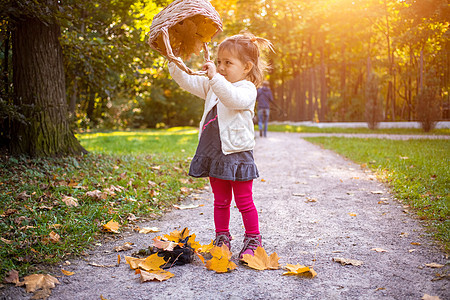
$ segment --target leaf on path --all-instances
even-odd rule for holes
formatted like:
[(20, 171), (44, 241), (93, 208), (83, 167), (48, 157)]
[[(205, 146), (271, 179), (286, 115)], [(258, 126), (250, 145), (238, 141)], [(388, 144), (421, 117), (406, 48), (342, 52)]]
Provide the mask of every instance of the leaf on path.
[(160, 231), (159, 228), (155, 227), (144, 227), (140, 229), (139, 232), (140, 233), (146, 234), (151, 233), (159, 232)]
[(117, 222), (112, 219), (107, 223), (102, 225), (103, 229), (106, 231), (115, 233), (119, 233), (118, 229), (119, 229), (120, 226), (118, 222)]
[(136, 273), (141, 275), (140, 279), (141, 283), (149, 281), (156, 281), (154, 280), (162, 281), (166, 280), (170, 278), (174, 277), (174, 274), (168, 271), (167, 271), (160, 269), (156, 271), (149, 271), (149, 272), (142, 270), (138, 269), (137, 268)]
[(296, 265), (288, 264), (283, 268), (286, 268), (288, 271), (289, 272), (285, 272), (281, 275), (295, 275), (302, 276), (310, 278), (314, 278), (317, 274), (313, 269), (312, 267), (308, 267), (303, 265), (298, 264)]
[(138, 267), (146, 271), (155, 271), (159, 270), (162, 265), (166, 264), (166, 262), (163, 257), (158, 256), (158, 254), (156, 253), (149, 256), (139, 263)]
[(209, 253), (211, 249), (215, 247), (214, 242), (215, 241), (211, 240), (211, 243), (206, 245), (202, 245), (198, 250), (200, 252), (205, 253)]
[(427, 264), (424, 265), (431, 268), (440, 268), (444, 267), (444, 265), (436, 263), (429, 263)]
[(125, 242), (123, 245), (114, 247), (113, 249), (115, 252), (126, 251), (133, 249), (132, 245), (134, 244), (130, 242)]
[(304, 193), (292, 193), (293, 197), (294, 196), (302, 197), (307, 195)]
[(242, 261), (246, 263), (248, 267), (259, 270), (263, 270), (270, 269), (274, 270), (279, 268), (279, 264), (278, 262), (279, 258), (276, 252), (272, 253), (269, 257), (263, 247), (257, 247), (257, 248), (254, 252), (253, 256), (249, 254), (244, 254), (243, 257)]
[(64, 275), (69, 276), (76, 274), (73, 272), (62, 269), (61, 270), (61, 271)]
[(237, 267), (235, 263), (230, 261), (232, 254), (229, 249), (224, 243), (221, 247), (214, 246), (209, 252), (210, 252), (212, 256), (211, 260), (208, 260), (205, 265), (208, 270), (212, 270), (217, 272), (218, 273), (223, 273), (228, 272), (235, 269)]
[(178, 245), (178, 244), (172, 241), (164, 240), (162, 240), (160, 236), (153, 238), (153, 245), (157, 248), (168, 251), (173, 251), (175, 246)]
[(432, 296), (427, 294), (423, 294), (425, 295), (420, 299), (423, 300), (442, 300), (438, 297), (440, 296)]
[(361, 261), (353, 259), (342, 258), (336, 257), (337, 258), (333, 258), (332, 260), (341, 264), (342, 265), (348, 265), (359, 266), (363, 265), (363, 261)]
[(421, 245), (421, 243), (417, 242), (411, 242), (411, 245)]
[(186, 194), (190, 193), (193, 189), (192, 188), (182, 187), (181, 186), (180, 191), (185, 194)]
[(355, 213), (348, 213), (349, 216), (354, 216), (354, 217), (358, 215)]
[(68, 196), (63, 196), (62, 200), (67, 206), (72, 207), (77, 207), (78, 205), (78, 200), (76, 198)]
[(305, 202), (306, 203), (307, 203), (310, 202), (308, 203), (317, 202), (317, 199), (313, 198), (309, 198), (309, 196)]
[(372, 250), (370, 251), (383, 252), (387, 252), (389, 251), (381, 248), (373, 248), (369, 250)]
[(181, 210), (190, 209), (197, 208), (200, 206), (197, 204), (189, 204), (183, 205), (185, 204), (175, 205), (174, 203), (173, 207), (174, 207)]
[(141, 258), (137, 258), (128, 256), (125, 256), (126, 263), (130, 265), (130, 268), (134, 270), (139, 268), (139, 264), (143, 262), (144, 262), (145, 259)]
[(96, 267), (106, 268), (117, 267), (117, 265), (112, 265), (114, 264), (108, 265), (98, 264), (94, 262), (89, 262), (88, 265)]
[(163, 236), (168, 240), (176, 243), (178, 243), (182, 240), (189, 236), (189, 230), (188, 228), (185, 228), (181, 231), (175, 230), (168, 235), (167, 234)]
[(4, 280), (5, 283), (11, 283), (15, 284), (19, 283), (19, 274), (17, 270), (11, 270), (9, 271), (8, 271)]
[(16, 286), (21, 286), (25, 285), (27, 293), (34, 293), (33, 299), (47, 299), (51, 293), (51, 289), (55, 287), (56, 285), (60, 283), (56, 278), (50, 275), (46, 274), (33, 274), (25, 277), (23, 282), (16, 283)]
[(384, 194), (384, 192), (379, 190), (377, 191), (371, 191), (372, 194)]

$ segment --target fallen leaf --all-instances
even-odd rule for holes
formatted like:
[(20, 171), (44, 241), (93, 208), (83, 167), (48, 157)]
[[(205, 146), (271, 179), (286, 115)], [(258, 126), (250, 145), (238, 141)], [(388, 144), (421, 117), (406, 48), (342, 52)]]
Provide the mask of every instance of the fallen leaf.
[(158, 256), (158, 254), (156, 253), (151, 255), (146, 258), (141, 262), (140, 262), (138, 266), (142, 269), (146, 271), (155, 271), (159, 270), (162, 265), (166, 264), (166, 262), (163, 257)]
[(285, 272), (281, 275), (295, 275), (307, 277), (312, 278), (314, 278), (317, 274), (313, 269), (312, 267), (308, 267), (303, 265), (298, 264), (296, 265), (288, 264), (285, 267), (288, 271), (289, 272)]
[(76, 274), (73, 272), (62, 269), (61, 270), (61, 271), (64, 275), (69, 276)]
[(8, 271), (4, 280), (7, 283), (12, 283), (16, 284), (19, 283), (19, 275), (18, 271), (14, 270), (9, 270), (11, 271)]
[(291, 195), (301, 197), (306, 196), (306, 194), (302, 193), (294, 193)]
[(120, 232), (118, 230), (120, 226), (118, 222), (117, 222), (112, 219), (107, 223), (102, 225), (104, 230), (109, 232), (118, 233)]
[(363, 265), (363, 261), (361, 261), (353, 259), (341, 258), (338, 257), (336, 258), (331, 259), (336, 262), (341, 263), (341, 265), (348, 265), (359, 266)]
[(382, 191), (371, 191), (372, 194), (384, 194), (384, 192)]
[(411, 253), (417, 250), (415, 249), (411, 249), (407, 251), (410, 253)]
[[(36, 296), (43, 297), (48, 297), (51, 293), (51, 289), (55, 287), (60, 282), (56, 278), (50, 275), (46, 274), (33, 274), (25, 277), (23, 282), (20, 282), (15, 285), (20, 286), (25, 285), (27, 293), (35, 293), (33, 297), (35, 299), (45, 299), (43, 298), (36, 298)], [(38, 295), (35, 292), (42, 289)]]
[(175, 205), (174, 203), (173, 207), (174, 207), (181, 210), (188, 209), (197, 208), (200, 206), (197, 204), (190, 204), (182, 205), (184, 204), (179, 205)]
[(305, 202), (306, 203), (311, 202), (309, 203), (316, 202), (317, 202), (317, 199), (313, 198), (309, 198), (309, 196)]
[(421, 245), (421, 243), (417, 242), (411, 242), (411, 245)]
[(402, 232), (401, 234), (400, 232), (400, 237), (408, 237), (409, 235), (410, 234), (406, 232)]
[(370, 251), (383, 252), (389, 252), (387, 250), (380, 248), (373, 248), (369, 250), (372, 250)]
[(133, 246), (133, 243), (127, 242), (126, 241), (123, 245), (114, 247), (113, 249), (115, 252), (126, 251), (133, 249), (132, 244)]
[(141, 258), (137, 258), (128, 256), (125, 256), (126, 263), (129, 264), (131, 269), (135, 269), (139, 268), (139, 264), (145, 260), (146, 259)]
[(52, 230), (49, 234), (49, 236), (43, 238), (42, 241), (44, 244), (53, 243), (58, 243), (60, 239), (60, 238), (59, 234), (58, 234), (53, 231)]
[(98, 264), (94, 262), (91, 262), (87, 264), (95, 267), (108, 268), (115, 267), (118, 265), (110, 264), (112, 265), (108, 265)]
[(14, 241), (10, 240), (4, 238), (0, 238), (1, 241), (7, 244), (13, 244), (13, 242)]
[(212, 256), (211, 260), (208, 260), (205, 265), (208, 270), (212, 270), (218, 273), (224, 273), (233, 270), (237, 267), (235, 263), (230, 261), (232, 254), (227, 246), (224, 244), (220, 247), (215, 246), (209, 251)]
[(205, 253), (209, 253), (211, 249), (215, 247), (214, 242), (215, 241), (211, 240), (211, 243), (206, 245), (202, 245), (198, 250), (200, 252)]
[(117, 266), (119, 266), (121, 261), (121, 257), (119, 253), (117, 261)]
[(67, 206), (72, 207), (77, 207), (78, 205), (78, 200), (75, 198), (68, 196), (63, 196), (62, 200)]
[(172, 241), (177, 243), (189, 236), (189, 229), (187, 228), (185, 228), (181, 231), (175, 230), (168, 235), (167, 234), (163, 236), (167, 239), (167, 240)]
[(276, 252), (272, 253), (269, 257), (263, 247), (257, 247), (257, 248), (254, 252), (253, 256), (249, 254), (244, 254), (243, 257), (242, 261), (246, 263), (248, 267), (259, 270), (272, 269), (277, 269), (279, 268), (279, 264), (278, 262), (279, 258)]
[(168, 251), (173, 251), (175, 246), (178, 244), (172, 241), (167, 241), (161, 240), (161, 237), (155, 237), (153, 240), (153, 245), (157, 248)]
[(162, 270), (161, 268), (160, 270), (147, 272), (148, 271), (140, 270), (139, 269), (135, 271), (142, 276), (140, 278), (141, 283), (148, 281), (155, 281), (153, 280), (163, 281), (168, 279), (174, 277), (174, 274), (168, 271)]
[(425, 264), (425, 266), (432, 268), (440, 268), (444, 267), (444, 265), (436, 263), (428, 263), (430, 264)]
[(86, 192), (86, 196), (92, 198), (96, 200), (103, 200), (107, 198), (107, 193), (99, 191), (100, 190), (92, 190), (94, 191), (90, 191)]
[(425, 295), (420, 299), (425, 300), (442, 300), (437, 296), (432, 296), (427, 294), (423, 294)]
[(141, 233), (145, 234), (158, 232), (160, 231), (159, 228), (155, 227), (144, 227), (139, 230), (139, 233)]
[(349, 216), (357, 216), (357, 214), (355, 213), (348, 213)]

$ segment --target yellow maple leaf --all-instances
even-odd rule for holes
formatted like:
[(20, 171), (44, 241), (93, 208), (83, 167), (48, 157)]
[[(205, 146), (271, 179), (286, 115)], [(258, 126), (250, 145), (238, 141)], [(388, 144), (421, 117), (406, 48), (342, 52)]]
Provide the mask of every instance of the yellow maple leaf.
[(198, 251), (202, 246), (199, 242), (195, 241), (196, 236), (197, 235), (194, 234), (190, 235), (190, 236), (187, 244), (193, 249), (195, 250), (193, 251)]
[(153, 280), (163, 281), (168, 279), (174, 277), (174, 274), (168, 271), (167, 271), (160, 269), (161, 270), (153, 271), (149, 271), (149, 272), (142, 270), (137, 270), (136, 274), (137, 272), (141, 275), (140, 279), (141, 283), (148, 281), (155, 281)]
[(221, 247), (214, 246), (209, 252), (210, 252), (212, 256), (211, 260), (207, 261), (205, 265), (208, 270), (213, 270), (217, 272), (218, 273), (224, 273), (233, 270), (237, 267), (235, 263), (230, 261), (232, 254), (229, 249), (224, 243)]
[(160, 267), (166, 263), (166, 262), (163, 257), (158, 256), (157, 253), (156, 253), (149, 256), (143, 261), (140, 263), (139, 264), (139, 268), (140, 268), (146, 271), (155, 271), (160, 270)]
[(120, 228), (120, 224), (112, 219), (107, 223), (102, 225), (104, 230), (107, 231), (115, 233), (119, 233), (118, 229)]
[(153, 239), (153, 245), (157, 248), (168, 251), (173, 251), (174, 247), (178, 244), (172, 241), (165, 240), (161, 240), (163, 239), (159, 236)]
[(163, 236), (168, 240), (177, 243), (189, 236), (189, 229), (187, 228), (185, 228), (181, 231), (175, 230), (168, 235), (167, 234)]
[(253, 256), (249, 254), (244, 254), (243, 257), (242, 261), (244, 262), (251, 268), (259, 270), (272, 269), (277, 269), (279, 268), (279, 264), (278, 262), (279, 258), (276, 252), (272, 253), (269, 257), (263, 247), (257, 247), (257, 248), (254, 252)]
[(137, 258), (133, 257), (125, 256), (125, 260), (127, 264), (129, 264), (131, 269), (135, 269), (139, 268), (139, 264), (143, 262), (146, 259), (141, 258)]
[(312, 278), (316, 276), (317, 274), (313, 269), (312, 267), (308, 267), (303, 265), (298, 264), (296, 265), (288, 264), (284, 267), (289, 271), (287, 272), (285, 272), (281, 275), (295, 275), (307, 277)]

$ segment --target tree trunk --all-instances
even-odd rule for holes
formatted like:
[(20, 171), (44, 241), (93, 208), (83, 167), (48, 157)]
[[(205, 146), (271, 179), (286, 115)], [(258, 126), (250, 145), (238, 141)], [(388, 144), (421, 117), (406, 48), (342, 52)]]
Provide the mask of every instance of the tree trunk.
[(324, 55), (323, 46), (321, 46), (320, 51), (320, 62), (321, 60), (320, 69), (320, 105), (321, 105), (320, 109), (319, 120), (320, 122), (324, 122), (326, 120), (326, 116), (328, 111), (327, 94), (327, 86), (325, 73), (325, 68)]
[(62, 50), (58, 38), (60, 34), (60, 27), (55, 24), (45, 24), (36, 18), (29, 17), (19, 20), (13, 34), (13, 80), (16, 97), (16, 104), (22, 107), (23, 113), (28, 120), (27, 124), (18, 123), (14, 124), (14, 135), (11, 142), (11, 154), (26, 154), (32, 156), (48, 156), (86, 153), (85, 149), (81, 146), (69, 127), (66, 98)]

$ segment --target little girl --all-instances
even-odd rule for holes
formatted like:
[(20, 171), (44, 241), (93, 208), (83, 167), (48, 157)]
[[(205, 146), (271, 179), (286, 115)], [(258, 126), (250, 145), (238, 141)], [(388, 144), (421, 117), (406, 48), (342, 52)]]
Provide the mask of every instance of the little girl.
[(255, 144), (253, 118), (257, 92), (256, 88), (263, 80), (264, 64), (260, 56), (260, 47), (268, 47), (273, 51), (272, 44), (267, 40), (247, 33), (233, 36), (226, 39), (219, 45), (217, 61), (217, 66), (211, 61), (206, 62), (202, 69), (207, 71), (207, 77), (189, 75), (177, 67), (172, 61), (169, 65), (169, 71), (176, 82), (185, 90), (205, 100), (205, 108), (200, 124), (200, 134), (198, 147), (190, 166), (189, 175), (195, 177), (209, 177), (214, 196), (214, 219), (216, 235), (214, 244), (219, 247), (224, 244), (231, 248), (231, 242), (232, 238), (229, 231), (230, 209), (233, 194), (237, 206), (242, 216), (245, 229), (244, 245), (238, 256), (241, 260), (244, 254), (254, 255), (254, 250), (262, 244), (259, 228), (258, 215), (252, 196), (252, 181), (259, 176), (253, 157), (253, 149)]

